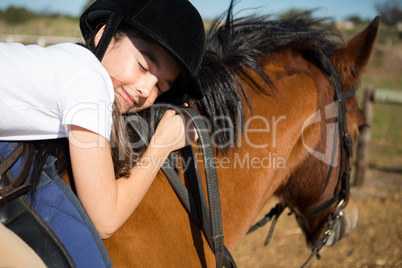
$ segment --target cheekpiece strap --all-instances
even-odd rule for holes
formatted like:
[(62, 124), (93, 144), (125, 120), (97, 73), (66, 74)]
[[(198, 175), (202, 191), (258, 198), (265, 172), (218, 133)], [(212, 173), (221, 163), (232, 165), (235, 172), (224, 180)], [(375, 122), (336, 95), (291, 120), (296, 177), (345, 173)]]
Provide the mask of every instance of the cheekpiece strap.
[(105, 26), (105, 28), (102, 36), (98, 44), (95, 49), (95, 55), (99, 60), (101, 62), (109, 45), (120, 23), (123, 18), (123, 15), (118, 12), (114, 11), (113, 11), (110, 16)]

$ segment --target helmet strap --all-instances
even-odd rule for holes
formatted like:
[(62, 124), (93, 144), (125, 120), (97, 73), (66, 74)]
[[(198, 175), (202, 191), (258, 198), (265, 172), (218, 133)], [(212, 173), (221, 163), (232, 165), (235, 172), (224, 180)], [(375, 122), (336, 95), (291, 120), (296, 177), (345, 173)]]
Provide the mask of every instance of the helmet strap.
[(109, 17), (109, 18), (105, 26), (105, 28), (101, 38), (98, 44), (95, 49), (95, 55), (101, 62), (109, 45), (123, 17), (119, 12), (113, 11)]

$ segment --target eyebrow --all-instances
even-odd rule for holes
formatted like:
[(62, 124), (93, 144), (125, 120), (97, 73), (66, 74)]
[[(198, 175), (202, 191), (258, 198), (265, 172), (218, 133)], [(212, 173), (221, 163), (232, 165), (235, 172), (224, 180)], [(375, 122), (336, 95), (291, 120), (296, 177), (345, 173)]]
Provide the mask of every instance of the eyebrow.
[[(160, 64), (159, 62), (154, 56), (151, 52), (145, 51), (141, 51), (142, 54), (146, 55), (157, 68), (160, 69)], [(167, 84), (168, 84), (169, 88), (171, 88), (173, 84), (173, 81), (169, 80), (166, 80)]]
[(153, 64), (157, 66), (159, 68), (160, 68), (160, 64), (159, 63), (155, 58), (151, 52), (145, 51), (141, 51), (141, 53), (145, 55), (151, 60)]

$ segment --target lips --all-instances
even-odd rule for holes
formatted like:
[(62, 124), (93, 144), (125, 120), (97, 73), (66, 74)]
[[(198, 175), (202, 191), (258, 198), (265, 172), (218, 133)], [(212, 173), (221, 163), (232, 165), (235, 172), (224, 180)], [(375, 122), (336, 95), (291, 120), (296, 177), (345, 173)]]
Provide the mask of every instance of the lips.
[(125, 91), (123, 87), (121, 87), (122, 91), (122, 93), (123, 97), (130, 106), (133, 106), (136, 102), (134, 98), (129, 95), (127, 91)]

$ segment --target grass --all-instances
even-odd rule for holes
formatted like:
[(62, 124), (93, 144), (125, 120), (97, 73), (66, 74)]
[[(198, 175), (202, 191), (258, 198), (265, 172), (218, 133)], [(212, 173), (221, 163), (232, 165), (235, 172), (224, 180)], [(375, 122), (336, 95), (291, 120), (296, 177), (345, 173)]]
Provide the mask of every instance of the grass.
[(374, 48), (373, 55), (370, 64), (362, 76), (362, 85), (374, 85), (378, 88), (398, 90), (402, 90), (402, 41), (394, 41), (391, 43), (382, 44), (379, 39)]
[(402, 122), (401, 118), (402, 110), (402, 105), (396, 105), (380, 103), (376, 103), (374, 107), (374, 112), (371, 130), (371, 140), (369, 150), (369, 166), (375, 168), (402, 168)]
[[(374, 111), (372, 121), (370, 128), (371, 130), (371, 137), (368, 154), (368, 163), (370, 168), (397, 170), (401, 170), (402, 164), (402, 122), (401, 118), (402, 112), (402, 104), (393, 104), (381, 102), (374, 102)], [(385, 90), (381, 90), (378, 85), (388, 88), (385, 84), (367, 83), (370, 85), (376, 84), (376, 96), (380, 96), (383, 93), (397, 99), (402, 100), (402, 90), (395, 89)], [(362, 106), (363, 88), (366, 86), (361, 86), (357, 94), (361, 108)]]
[(392, 74), (394, 75), (382, 76), (376, 76), (365, 74), (362, 77), (362, 86), (364, 87), (370, 85), (374, 85), (378, 88), (389, 89), (398, 90), (402, 91), (402, 75)]
[(25, 23), (14, 25), (9, 25), (4, 22), (0, 20), (0, 34), (5, 34), (33, 35), (56, 36), (63, 36), (80, 37), (81, 35), (79, 27), (79, 22), (80, 21), (65, 17), (51, 18), (41, 17), (39, 18), (33, 19)]
[[(368, 158), (370, 168), (401, 170), (402, 164), (402, 122), (401, 118), (402, 112), (402, 105), (379, 103), (374, 103), (374, 110), (373, 120), (371, 128), (371, 138)], [(377, 42), (374, 51), (372, 60), (366, 71), (362, 76), (362, 88), (369, 85), (374, 85), (377, 90), (376, 95), (380, 96), (380, 93), (384, 93), (392, 99), (402, 99), (402, 46), (401, 41), (394, 41), (391, 43)]]

